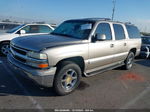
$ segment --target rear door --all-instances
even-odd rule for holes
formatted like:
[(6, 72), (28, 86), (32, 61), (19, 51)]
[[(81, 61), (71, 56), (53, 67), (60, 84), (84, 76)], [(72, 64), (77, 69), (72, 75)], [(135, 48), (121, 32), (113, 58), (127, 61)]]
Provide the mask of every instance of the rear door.
[(125, 60), (128, 54), (128, 45), (125, 32), (125, 27), (121, 24), (113, 24), (114, 31), (115, 35), (114, 50), (115, 55), (114, 56), (113, 62), (116, 62), (120, 61)]

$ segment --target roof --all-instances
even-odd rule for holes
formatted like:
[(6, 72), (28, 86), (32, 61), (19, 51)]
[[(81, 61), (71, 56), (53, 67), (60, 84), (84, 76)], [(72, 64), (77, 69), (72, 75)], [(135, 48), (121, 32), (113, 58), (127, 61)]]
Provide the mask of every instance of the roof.
[(120, 23), (131, 25), (133, 25), (129, 22), (126, 22), (114, 21), (109, 18), (85, 18), (81, 19), (73, 19), (69, 21), (76, 21), (74, 20), (81, 21), (89, 21), (94, 22), (103, 21), (107, 21), (111, 22)]
[(110, 20), (112, 19), (106, 18), (83, 18), (81, 19), (72, 19), (68, 21), (77, 21), (75, 20), (80, 21), (90, 21), (94, 22), (102, 20), (100, 21), (104, 20), (102, 21)]

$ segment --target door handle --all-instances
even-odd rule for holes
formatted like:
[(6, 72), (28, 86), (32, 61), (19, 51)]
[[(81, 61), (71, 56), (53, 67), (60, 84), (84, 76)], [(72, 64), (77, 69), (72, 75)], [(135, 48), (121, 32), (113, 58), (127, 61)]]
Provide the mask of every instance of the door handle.
[(114, 44), (111, 44), (110, 46), (111, 48), (114, 47)]

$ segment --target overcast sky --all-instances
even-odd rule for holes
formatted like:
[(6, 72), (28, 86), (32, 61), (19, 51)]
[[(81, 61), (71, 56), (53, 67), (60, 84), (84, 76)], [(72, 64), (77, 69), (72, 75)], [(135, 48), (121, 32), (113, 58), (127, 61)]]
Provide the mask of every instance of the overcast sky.
[[(0, 16), (13, 17), (17, 17), (21, 18), (41, 20), (51, 22), (60, 23), (65, 20), (74, 18), (95, 17), (101, 17), (111, 18), (113, 5), (112, 4), (112, 0), (0, 0)], [(116, 0), (116, 3), (115, 20), (126, 22), (131, 22), (135, 24), (141, 29), (150, 32), (150, 13), (149, 15), (150, 7), (150, 0)]]

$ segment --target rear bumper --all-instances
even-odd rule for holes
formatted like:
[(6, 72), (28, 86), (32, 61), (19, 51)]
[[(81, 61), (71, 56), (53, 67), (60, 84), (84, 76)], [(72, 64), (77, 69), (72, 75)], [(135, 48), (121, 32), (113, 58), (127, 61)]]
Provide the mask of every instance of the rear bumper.
[(25, 77), (26, 77), (34, 81), (40, 85), (48, 87), (52, 87), (53, 85), (54, 76), (56, 71), (56, 67), (52, 67), (48, 69), (44, 70), (42, 70), (36, 69), (21, 63), (15, 59), (14, 60), (13, 56), (9, 53), (7, 57), (9, 64), (10, 62), (11, 68), (16, 69), (25, 73), (26, 74), (20, 74), (23, 75)]

